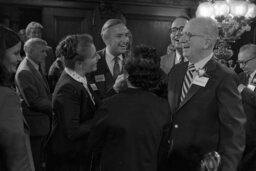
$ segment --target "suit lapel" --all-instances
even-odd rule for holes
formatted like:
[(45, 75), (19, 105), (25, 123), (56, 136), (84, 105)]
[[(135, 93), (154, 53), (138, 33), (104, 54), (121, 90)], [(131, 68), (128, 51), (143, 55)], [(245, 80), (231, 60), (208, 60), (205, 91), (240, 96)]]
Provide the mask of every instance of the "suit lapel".
[(46, 80), (43, 78), (43, 74), (42, 76), (41, 73), (37, 70), (36, 70), (30, 61), (26, 59), (27, 61), (28, 66), (36, 78), (39, 79), (40, 83), (41, 81), (48, 92), (49, 92), (49, 87)]
[(180, 100), (180, 96), (183, 83), (184, 77), (185, 76), (188, 65), (188, 62), (184, 62), (186, 63), (180, 64), (182, 66), (176, 69), (178, 69), (177, 73), (179, 73), (176, 76), (176, 80), (174, 93), (174, 97), (173, 104), (172, 106), (176, 106), (174, 108), (175, 111), (179, 106)]
[[(197, 86), (199, 85), (192, 84), (185, 98), (180, 104), (177, 110), (178, 110), (184, 106), (189, 100), (191, 100), (194, 95), (201, 89), (205, 88), (206, 87)], [(204, 68), (205, 68), (206, 72), (205, 76), (209, 78), (209, 79), (206, 85), (215, 78), (213, 78), (214, 76), (214, 72), (216, 68), (216, 61), (212, 58), (211, 60), (207, 62)], [(183, 80), (182, 81), (183, 83)], [(182, 85), (181, 86), (182, 88)]]

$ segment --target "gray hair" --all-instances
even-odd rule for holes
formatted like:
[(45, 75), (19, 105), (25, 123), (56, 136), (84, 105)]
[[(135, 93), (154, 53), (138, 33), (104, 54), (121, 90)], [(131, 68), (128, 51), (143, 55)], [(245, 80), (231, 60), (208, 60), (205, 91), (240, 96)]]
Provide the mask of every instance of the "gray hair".
[(25, 42), (24, 46), (24, 50), (27, 56), (29, 56), (31, 53), (32, 49), (36, 48), (34, 47), (38, 45), (43, 45), (47, 46), (47, 42), (45, 40), (38, 38), (31, 38)]
[(201, 31), (202, 31), (201, 33), (209, 37), (210, 37), (213, 42), (213, 44), (215, 44), (219, 36), (219, 34), (217, 22), (212, 19), (208, 17), (197, 17), (199, 18), (194, 18), (189, 21), (189, 22), (194, 25), (192, 26), (197, 26), (196, 28), (200, 27), (204, 29), (200, 30)]
[(109, 28), (110, 28), (119, 24), (124, 24), (125, 26), (125, 23), (120, 19), (110, 19), (106, 21), (103, 26), (101, 30), (101, 35), (103, 40), (105, 44), (107, 44), (109, 33)]

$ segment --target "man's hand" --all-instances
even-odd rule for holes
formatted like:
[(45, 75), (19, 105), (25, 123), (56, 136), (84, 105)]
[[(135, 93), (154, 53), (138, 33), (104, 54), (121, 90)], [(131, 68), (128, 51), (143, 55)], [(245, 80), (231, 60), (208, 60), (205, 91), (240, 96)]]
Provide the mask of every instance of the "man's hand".
[(115, 81), (115, 84), (113, 85), (113, 89), (118, 93), (120, 90), (126, 86), (126, 79), (124, 74), (121, 74), (120, 76), (119, 74)]

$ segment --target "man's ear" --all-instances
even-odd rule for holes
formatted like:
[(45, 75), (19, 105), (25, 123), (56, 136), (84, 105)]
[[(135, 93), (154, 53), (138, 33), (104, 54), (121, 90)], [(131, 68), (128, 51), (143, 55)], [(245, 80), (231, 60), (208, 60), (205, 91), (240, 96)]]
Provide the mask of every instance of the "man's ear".
[(208, 48), (212, 47), (213, 42), (212, 41), (210, 38), (206, 38), (208, 39), (205, 39), (205, 42), (204, 49), (208, 49)]

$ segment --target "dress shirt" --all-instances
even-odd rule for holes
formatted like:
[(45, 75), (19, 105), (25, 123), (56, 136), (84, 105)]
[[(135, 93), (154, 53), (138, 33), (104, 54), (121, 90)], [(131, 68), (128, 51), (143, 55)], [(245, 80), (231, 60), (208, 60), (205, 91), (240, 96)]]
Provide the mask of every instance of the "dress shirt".
[(95, 106), (95, 102), (91, 93), (88, 87), (87, 80), (85, 76), (83, 77), (78, 74), (74, 71), (70, 69), (65, 67), (65, 69), (64, 69), (67, 74), (75, 80), (81, 83), (82, 83), (89, 95), (91, 99), (91, 100)]
[[(113, 69), (115, 62), (114, 58), (116, 57), (114, 56), (109, 52), (108, 48), (106, 48), (106, 61), (109, 69), (112, 75), (113, 75)], [(120, 71), (122, 71), (122, 69), (123, 65), (122, 67), (123, 59), (122, 54), (121, 54), (118, 56), (120, 60), (119, 61)]]

